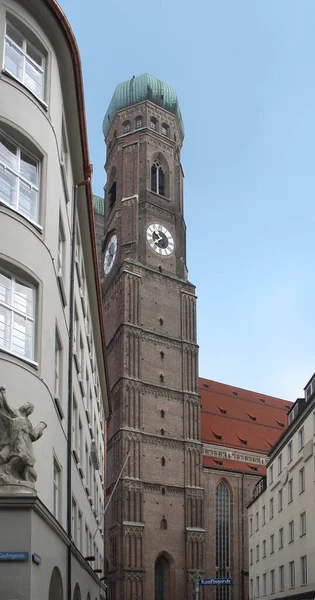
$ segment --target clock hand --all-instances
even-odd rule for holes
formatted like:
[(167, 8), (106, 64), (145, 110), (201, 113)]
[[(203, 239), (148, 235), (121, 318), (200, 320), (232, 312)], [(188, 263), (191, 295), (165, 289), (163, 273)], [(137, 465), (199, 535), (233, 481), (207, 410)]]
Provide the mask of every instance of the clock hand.
[(161, 236), (160, 236), (158, 231), (156, 230), (153, 232), (159, 237), (155, 239), (152, 241), (156, 244), (163, 239), (162, 238)]

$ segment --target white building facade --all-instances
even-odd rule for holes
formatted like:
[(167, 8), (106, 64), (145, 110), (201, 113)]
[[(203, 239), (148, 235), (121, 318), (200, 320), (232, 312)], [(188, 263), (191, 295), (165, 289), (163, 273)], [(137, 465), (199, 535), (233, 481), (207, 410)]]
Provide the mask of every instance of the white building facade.
[[(104, 430), (109, 413), (104, 330), (95, 241), (93, 207), (80, 60), (76, 42), (65, 16), (54, 0), (0, 0), (0, 362), (0, 386), (5, 386), (8, 404), (16, 409), (27, 400), (35, 406), (31, 419), (33, 426), (42, 421), (48, 424), (41, 438), (34, 442), (37, 495), (0, 485), (0, 600), (94, 600), (105, 597), (103, 525), (104, 497)], [(24, 556), (24, 561), (7, 560), (8, 555)]]
[(289, 598), (303, 600), (315, 598), (315, 503), (315, 458), (314, 454), (315, 416), (315, 375), (305, 387), (305, 397), (297, 400), (288, 414), (288, 427), (270, 453), (270, 457), (267, 467), (267, 476), (257, 484), (253, 498), (248, 508), (249, 530), (249, 598), (270, 598), (274, 599)]

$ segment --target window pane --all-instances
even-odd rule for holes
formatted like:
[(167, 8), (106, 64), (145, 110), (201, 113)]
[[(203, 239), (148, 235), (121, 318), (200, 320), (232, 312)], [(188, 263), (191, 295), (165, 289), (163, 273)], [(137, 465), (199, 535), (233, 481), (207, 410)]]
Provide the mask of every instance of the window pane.
[(23, 37), (13, 25), (12, 26), (10, 22), (7, 22), (6, 31), (7, 36), (12, 40), (19, 46), (22, 48), (23, 46)]
[(0, 304), (0, 347), (9, 350), (10, 348), (10, 341), (11, 321), (11, 311), (6, 308)]
[(0, 200), (13, 207), (16, 207), (17, 189), (17, 177), (8, 171), (6, 171), (2, 168), (0, 163)]
[(7, 166), (12, 168), (13, 170), (17, 171), (17, 146), (5, 138), (4, 136), (0, 135), (0, 161)]
[(21, 81), (23, 80), (23, 70), (24, 56), (19, 50), (14, 47), (6, 39), (5, 52), (5, 68), (9, 70), (15, 77)]
[(33, 323), (21, 316), (15, 313), (14, 315), (14, 319), (12, 337), (12, 351), (28, 358), (32, 358), (33, 352)]
[(43, 73), (37, 68), (36, 68), (34, 64), (27, 60), (26, 59), (25, 70), (25, 79), (24, 81), (25, 85), (39, 97), (42, 98), (43, 96)]
[(28, 156), (25, 152), (21, 151), (20, 172), (21, 176), (33, 184), (37, 186), (38, 182), (38, 176), (37, 161)]
[(29, 217), (35, 220), (37, 219), (37, 197), (38, 195), (36, 190), (32, 189), (26, 184), (20, 181), (19, 208), (20, 212)]
[(28, 41), (26, 47), (26, 52), (29, 57), (41, 67), (43, 66), (43, 57)]
[(12, 282), (11, 278), (8, 277), (2, 273), (0, 273), (0, 301), (9, 305), (11, 304), (11, 298)]
[(22, 284), (16, 281), (15, 283), (14, 302), (14, 307), (18, 310), (26, 315), (33, 317), (33, 290), (29, 287)]

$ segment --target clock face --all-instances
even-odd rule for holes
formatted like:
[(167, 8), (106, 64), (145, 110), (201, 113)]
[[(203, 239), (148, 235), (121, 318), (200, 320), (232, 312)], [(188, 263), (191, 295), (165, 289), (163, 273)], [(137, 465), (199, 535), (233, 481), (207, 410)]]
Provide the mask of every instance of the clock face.
[(151, 248), (156, 252), (161, 255), (168, 256), (173, 252), (174, 248), (174, 240), (172, 236), (168, 230), (163, 226), (159, 224), (151, 224), (147, 229), (147, 240)]
[(114, 263), (116, 255), (117, 249), (117, 235), (113, 234), (110, 238), (107, 245), (104, 258), (104, 272), (106, 276), (110, 271)]

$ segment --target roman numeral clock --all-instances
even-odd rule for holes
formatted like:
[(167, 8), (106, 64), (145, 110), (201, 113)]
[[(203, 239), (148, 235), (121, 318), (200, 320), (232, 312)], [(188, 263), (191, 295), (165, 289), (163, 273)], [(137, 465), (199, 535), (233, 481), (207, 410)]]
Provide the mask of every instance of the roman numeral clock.
[(174, 250), (174, 240), (167, 228), (160, 224), (152, 224), (148, 226), (146, 234), (148, 244), (150, 245), (151, 249), (161, 255), (167, 256), (171, 254)]

